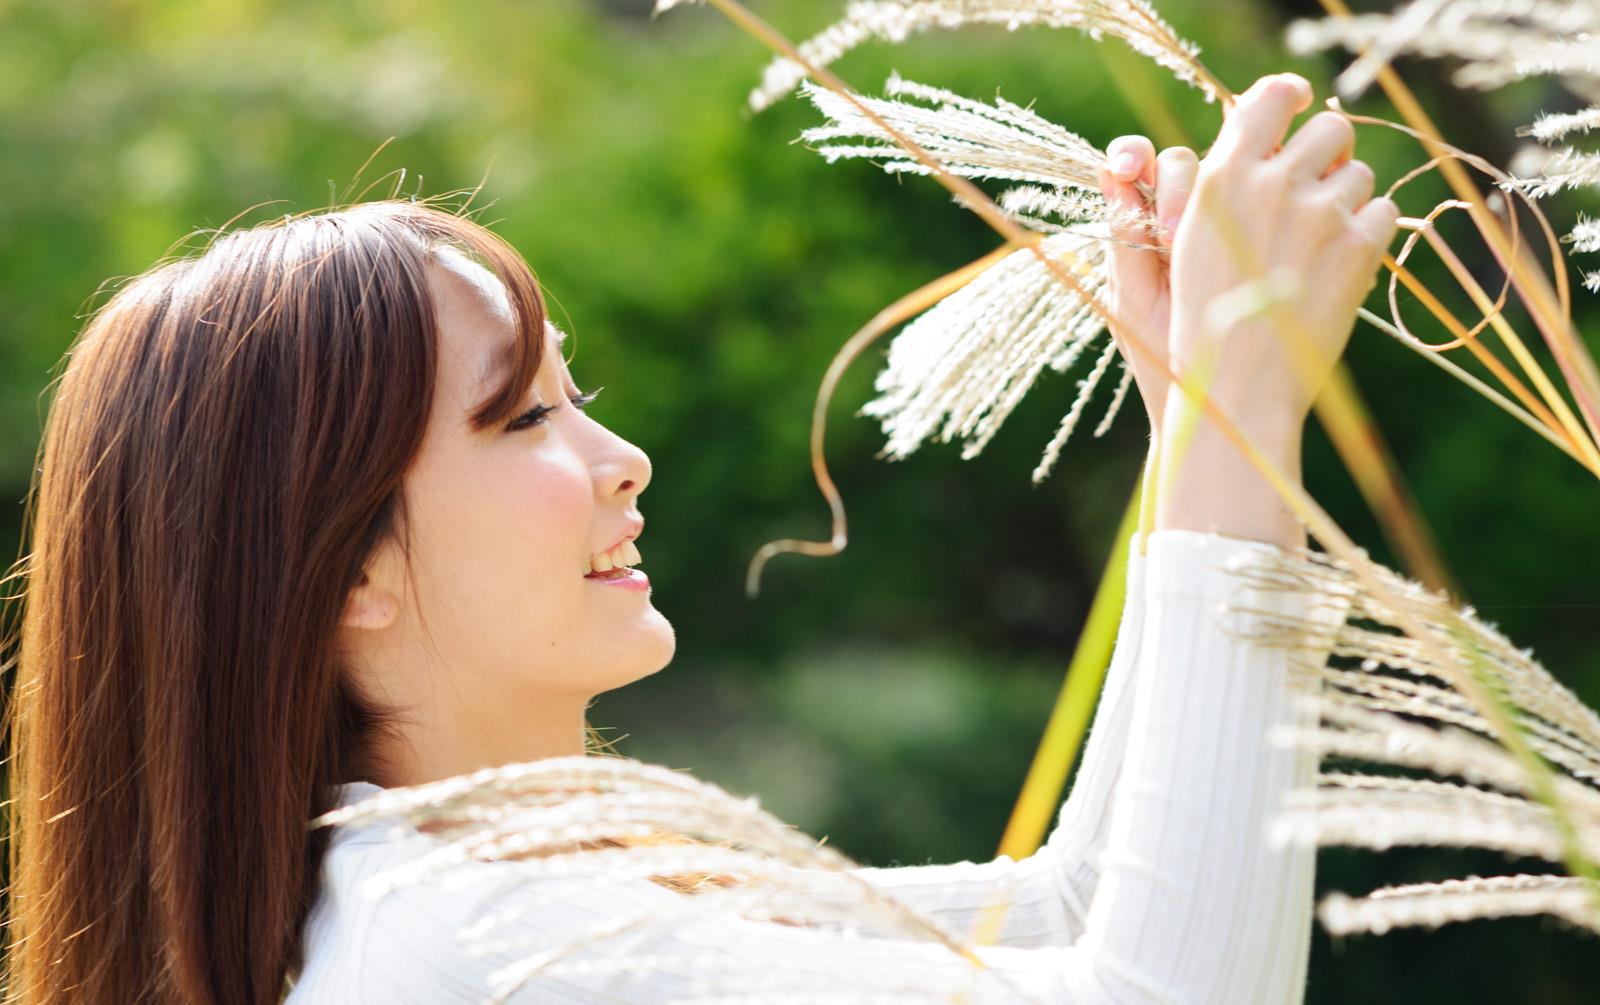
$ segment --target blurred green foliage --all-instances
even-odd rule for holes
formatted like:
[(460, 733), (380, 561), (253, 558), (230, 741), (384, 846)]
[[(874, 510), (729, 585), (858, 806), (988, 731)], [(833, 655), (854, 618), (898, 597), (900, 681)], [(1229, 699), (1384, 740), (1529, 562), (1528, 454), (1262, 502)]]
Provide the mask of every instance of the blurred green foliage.
[[(782, 557), (769, 566), (758, 602), (743, 597), (745, 563), (769, 538), (826, 536), (827, 512), (811, 481), (806, 449), (812, 395), (834, 350), (884, 303), (996, 246), (994, 237), (927, 179), (892, 179), (863, 164), (828, 165), (791, 141), (817, 114), (795, 98), (752, 118), (743, 101), (767, 55), (710, 10), (647, 18), (648, 0), (403, 0), (15, 1), (0, 4), (0, 488), (0, 537), (15, 544), (52, 370), (106, 279), (138, 273), (201, 229), (325, 205), (349, 189), (431, 194), (485, 182), (486, 218), (525, 254), (547, 287), (557, 321), (574, 332), (576, 379), (608, 388), (590, 413), (644, 447), (654, 464), (643, 543), (659, 606), (678, 628), (679, 659), (664, 672), (600, 699), (590, 715), (630, 755), (682, 767), (744, 793), (859, 859), (877, 864), (991, 857), (1070, 654), (1146, 444), (1141, 410), (1130, 406), (1103, 440), (1080, 434), (1043, 487), (1027, 480), (1080, 375), (1047, 373), (986, 452), (970, 463), (939, 445), (893, 465), (876, 460), (877, 426), (849, 414), (870, 396), (877, 350), (851, 372), (836, 400), (829, 459), (850, 513), (851, 546), (835, 561)], [(1593, 704), (1600, 704), (1600, 524), (1595, 483), (1569, 460), (1380, 334), (1358, 328), (1349, 360), (1469, 598)], [(858, 88), (876, 92), (889, 71), (980, 97), (1000, 92), (1099, 142), (1152, 127), (1123, 96), (1148, 86), (1202, 146), (1218, 111), (1136, 59), (1107, 62), (1092, 42), (1059, 32), (986, 30), (861, 50), (838, 67)], [(1311, 1002), (1585, 1002), (1600, 983), (1595, 942), (1550, 922), (1526, 919), (1333, 942), (1318, 932), (1309, 986)], [(1286, 11), (1261, 2), (1159, 4), (1235, 89), (1267, 70), (1299, 69), (1325, 88), (1329, 66), (1286, 57), (1280, 41)], [(1537, 84), (1486, 97), (1446, 89), (1430, 67), (1408, 67), (1449, 135), (1503, 163), (1513, 131), (1555, 94)], [(1322, 855), (1318, 889), (1358, 892), (1387, 883), (1515, 867), (1431, 850), (1371, 854), (1332, 849)], [(1380, 558), (1388, 557), (1376, 528), (1318, 430), (1305, 457), (1308, 487)], [(816, 30), (838, 13), (836, 2), (774, 1), (752, 5), (794, 36)], [(1368, 130), (1358, 150), (1388, 180), (1418, 159), (1406, 140)], [(1439, 196), (1423, 182), (1404, 208), (1419, 214)], [(1600, 333), (1594, 299), (1582, 303), (1584, 331)], [(388, 138), (394, 139), (359, 180), (355, 171)]]

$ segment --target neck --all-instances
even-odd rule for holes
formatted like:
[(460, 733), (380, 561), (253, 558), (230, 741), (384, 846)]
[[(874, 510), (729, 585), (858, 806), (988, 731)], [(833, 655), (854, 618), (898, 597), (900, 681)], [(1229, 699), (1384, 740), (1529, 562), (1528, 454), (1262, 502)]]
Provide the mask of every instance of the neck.
[(549, 694), (530, 701), (506, 701), (492, 709), (458, 709), (436, 719), (402, 718), (392, 730), (380, 731), (368, 775), (374, 783), (387, 788), (423, 784), (492, 767), (586, 753), (586, 711), (592, 695)]

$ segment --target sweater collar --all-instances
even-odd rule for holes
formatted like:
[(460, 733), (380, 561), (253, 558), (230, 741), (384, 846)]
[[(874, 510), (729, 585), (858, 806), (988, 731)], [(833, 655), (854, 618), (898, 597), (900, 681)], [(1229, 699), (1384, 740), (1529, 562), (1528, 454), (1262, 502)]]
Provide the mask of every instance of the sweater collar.
[(333, 808), (340, 808), (351, 805), (369, 797), (384, 793), (385, 789), (373, 783), (366, 781), (353, 781), (333, 786), (335, 799)]

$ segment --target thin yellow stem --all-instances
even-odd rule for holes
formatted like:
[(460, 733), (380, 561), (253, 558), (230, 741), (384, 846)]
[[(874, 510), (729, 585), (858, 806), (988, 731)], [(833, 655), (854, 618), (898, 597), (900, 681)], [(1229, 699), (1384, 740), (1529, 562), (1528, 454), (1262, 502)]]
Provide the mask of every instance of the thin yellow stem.
[[(1033, 853), (1040, 845), (1059, 809), (1065, 784), (1101, 694), (1127, 598), (1127, 570), (1133, 539), (1138, 532), (1144, 487), (1151, 482), (1149, 458), (1132, 491), (1065, 678), (996, 853), (1019, 860)], [(1002, 929), (1005, 911), (1003, 903), (987, 907), (973, 928), (972, 943), (987, 945), (996, 942)]]
[[(1390, 268), (1403, 284), (1438, 317), (1454, 337), (1468, 348), (1480, 362), (1516, 396), (1521, 403), (1553, 432), (1565, 436), (1566, 431), (1551, 412), (1487, 348), (1483, 347), (1462, 322), (1453, 315), (1422, 282), (1397, 262)], [(1392, 256), (1385, 255), (1386, 263), (1392, 262)]]
[(1160, 99), (1147, 68), (1147, 62), (1124, 47), (1109, 45), (1096, 45), (1095, 49), (1107, 66), (1109, 79), (1158, 145), (1162, 147), (1192, 145), (1187, 132), (1178, 118)]
[(1022, 787), (1021, 794), (1001, 840), (999, 853), (1021, 858), (1037, 848), (1057, 810), (1065, 782), (1090, 719), (1113, 648), (1126, 591), (1126, 569), (1133, 537), (1138, 527), (1142, 492), (1146, 477), (1143, 469), (1132, 491), (1076, 649), (1068, 669), (1064, 687), (1045, 726), (1043, 738)]
[[(1454, 159), (1443, 159), (1438, 166), (1442, 176), (1466, 205), (1470, 216), (1520, 294), (1550, 348), (1584, 416), (1590, 438), (1600, 438), (1600, 371), (1571, 326), (1569, 284), (1565, 270), (1559, 267), (1559, 248), (1555, 249), (1557, 290), (1552, 290), (1542, 268), (1530, 261), (1520, 243), (1514, 245), (1493, 213), (1485, 206), (1481, 194), (1464, 167)], [(1392, 67), (1383, 65), (1376, 74), (1379, 85), (1431, 155), (1441, 155), (1450, 149), (1424, 108)], [(1346, 18), (1352, 15), (1344, 0), (1319, 0), (1332, 16)], [(1536, 214), (1549, 242), (1555, 241), (1542, 214)]]
[(1470, 272), (1431, 225), (1422, 231), (1425, 238), (1486, 318), (1552, 410), (1572, 443), (1583, 453), (1587, 467), (1600, 474), (1600, 452), (1581, 426), (1564, 399), (1505, 318)]
[(826, 542), (786, 539), (765, 543), (757, 552), (747, 568), (746, 595), (752, 598), (758, 597), (761, 574), (766, 563), (778, 553), (797, 553), (820, 557), (836, 555), (846, 547), (848, 540), (846, 516), (842, 499), (827, 469), (824, 444), (828, 410), (835, 388), (852, 362), (876, 340), (904, 322), (930, 308), (966, 285), (1016, 249), (1005, 243), (990, 253), (903, 296), (881, 310), (848, 340), (833, 358), (820, 386), (814, 404), (810, 437), (810, 453), (814, 476), (830, 508), (832, 523), (830, 539)]
[(1443, 353), (1417, 346), (1412, 338), (1403, 333), (1389, 321), (1363, 308), (1359, 315), (1370, 324), (1387, 334), (1422, 358), (1439, 367), (1477, 392), (1503, 411), (1576, 461), (1587, 466), (1574, 447), (1551, 429), (1501, 393), (1455, 363)]
[(1378, 523), (1407, 567), (1418, 571), (1420, 580), (1430, 588), (1458, 596), (1461, 592), (1449, 574), (1433, 536), (1417, 514), (1419, 510), (1386, 444), (1372, 433), (1377, 429), (1356, 389), (1347, 367), (1336, 364), (1322, 393), (1315, 400), (1314, 407), (1335, 448), (1368, 505), (1380, 518)]

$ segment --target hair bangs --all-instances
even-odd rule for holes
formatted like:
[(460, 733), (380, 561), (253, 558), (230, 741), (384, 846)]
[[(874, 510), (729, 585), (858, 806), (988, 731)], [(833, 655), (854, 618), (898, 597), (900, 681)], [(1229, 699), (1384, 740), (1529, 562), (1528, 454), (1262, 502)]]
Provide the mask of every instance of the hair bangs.
[(501, 384), (473, 411), (470, 420), (474, 428), (480, 430), (509, 420), (520, 406), (541, 365), (547, 333), (547, 312), (537, 277), (522, 256), (501, 237), (472, 220), (418, 205), (413, 220), (432, 244), (446, 244), (487, 268), (503, 284), (513, 315), (515, 340)]

